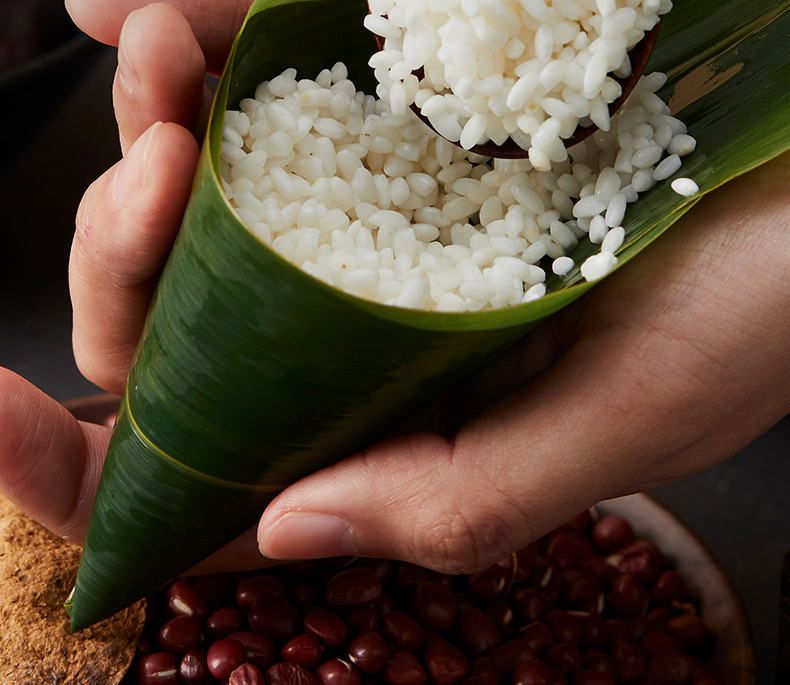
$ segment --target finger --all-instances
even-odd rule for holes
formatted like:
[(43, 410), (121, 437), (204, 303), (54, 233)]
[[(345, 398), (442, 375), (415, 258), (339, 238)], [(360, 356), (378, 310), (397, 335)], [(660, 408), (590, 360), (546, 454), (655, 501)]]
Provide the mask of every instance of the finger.
[(125, 158), (94, 182), (86, 192), (78, 210), (69, 268), (69, 276), (73, 310), (73, 345), (77, 364), (87, 378), (110, 392), (121, 394), (159, 270), (163, 264), (179, 226), (188, 197), (198, 156), (198, 146), (193, 136), (183, 128), (171, 123), (156, 123), (138, 139)]
[(177, 123), (199, 135), (203, 116), (207, 112), (210, 94), (204, 83), (205, 71), (205, 59), (189, 25), (181, 13), (169, 5), (155, 4), (133, 12), (127, 18), (120, 35), (117, 72), (113, 85), (113, 99), (123, 153), (155, 121), (168, 121)]
[[(790, 265), (790, 241), (784, 228), (790, 220), (790, 192), (776, 181), (778, 169), (769, 167), (716, 193), (633, 263), (598, 286), (580, 308), (584, 333), (552, 367), (490, 406), (451, 439), (431, 434), (406, 436), (380, 444), (298, 482), (279, 496), (262, 516), (257, 537), (262, 554), (272, 557), (292, 558), (346, 554), (404, 559), (449, 572), (472, 571), (508, 554), (602, 499), (648, 488), (693, 473), (731, 455), (790, 410), (786, 345), (790, 330), (786, 313), (790, 300), (781, 276)], [(767, 271), (774, 290), (750, 286), (762, 282)]]
[(0, 458), (0, 488), (10, 500), (51, 531), (79, 544), (84, 538), (110, 433), (108, 428), (78, 422), (58, 403), (20, 377), (5, 369), (0, 369)]
[[(211, 73), (217, 73), (221, 70), (233, 40), (253, 0), (172, 0), (170, 4), (185, 15), (205, 55)], [(125, 18), (133, 11), (150, 3), (144, 0), (66, 0), (66, 7), (74, 22), (86, 33), (101, 42), (117, 46)]]
[[(111, 433), (110, 428), (76, 420), (64, 407), (24, 379), (8, 370), (0, 368), (0, 451), (0, 492), (28, 515), (52, 532), (76, 544), (82, 544), (86, 534), (103, 463)], [(255, 530), (251, 529), (201, 563), (193, 572), (207, 573), (258, 569), (276, 562), (262, 558), (257, 548)]]

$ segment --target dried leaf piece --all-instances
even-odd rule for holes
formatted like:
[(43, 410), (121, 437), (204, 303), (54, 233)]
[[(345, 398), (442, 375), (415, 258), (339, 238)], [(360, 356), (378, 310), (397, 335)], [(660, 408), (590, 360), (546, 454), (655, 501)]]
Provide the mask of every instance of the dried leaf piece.
[(130, 666), (145, 619), (144, 603), (139, 602), (114, 616), (76, 634), (71, 634), (69, 618), (62, 605), (74, 583), (80, 556), (80, 548), (62, 540), (26, 516), (6, 499), (0, 496), (0, 625), (4, 626), (0, 640), (0, 683), (7, 685), (26, 685), (32, 683), (59, 685), (118, 685)]

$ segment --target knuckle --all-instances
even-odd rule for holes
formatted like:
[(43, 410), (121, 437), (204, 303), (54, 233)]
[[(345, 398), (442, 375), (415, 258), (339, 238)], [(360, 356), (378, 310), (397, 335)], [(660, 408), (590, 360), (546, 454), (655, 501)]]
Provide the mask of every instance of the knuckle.
[(129, 365), (129, 355), (128, 351), (122, 354), (116, 351), (107, 351), (83, 344), (80, 337), (75, 333), (73, 345), (73, 352), (76, 365), (81, 374), (91, 383), (108, 392), (116, 394), (122, 394)]
[(506, 556), (519, 546), (516, 542), (521, 536), (516, 534), (514, 525), (500, 513), (488, 507), (458, 509), (439, 520), (429, 528), (425, 530), (420, 543), (421, 551), (419, 556), (427, 561), (427, 565), (442, 571), (452, 573), (469, 573), (478, 571)]

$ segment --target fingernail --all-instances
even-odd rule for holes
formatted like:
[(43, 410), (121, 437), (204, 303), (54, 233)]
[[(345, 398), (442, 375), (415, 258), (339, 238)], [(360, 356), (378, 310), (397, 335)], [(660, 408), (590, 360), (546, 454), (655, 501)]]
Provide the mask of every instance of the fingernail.
[(119, 37), (118, 54), (118, 78), (121, 84), (126, 90), (131, 92), (139, 82), (139, 78), (133, 65), (133, 61), (129, 58), (128, 41), (128, 36), (129, 28), (137, 11), (137, 9), (128, 15), (122, 27), (121, 33)]
[(113, 181), (113, 197), (118, 204), (128, 204), (138, 199), (141, 191), (145, 184), (149, 164), (150, 150), (152, 149), (156, 130), (162, 123), (158, 122), (153, 125), (135, 141), (119, 165)]
[(291, 512), (284, 515), (263, 530), (259, 530), (258, 540), (259, 549), (264, 556), (280, 559), (301, 559), (353, 555), (357, 553), (356, 544), (352, 526), (345, 520), (337, 516), (310, 512)]

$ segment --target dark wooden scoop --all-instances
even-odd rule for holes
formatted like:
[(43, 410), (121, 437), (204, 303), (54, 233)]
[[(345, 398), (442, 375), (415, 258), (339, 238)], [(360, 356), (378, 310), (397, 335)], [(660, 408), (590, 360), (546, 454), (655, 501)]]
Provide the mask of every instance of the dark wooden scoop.
[[(623, 104), (633, 90), (644, 71), (654, 48), (657, 38), (661, 22), (659, 21), (628, 53), (632, 68), (629, 76), (623, 78), (611, 75), (621, 86), (621, 95), (609, 105), (609, 115), (613, 115)], [(528, 157), (528, 152), (511, 139), (507, 139), (504, 143), (499, 145), (489, 141), (472, 147), (469, 151), (482, 156), (507, 159), (516, 159)], [(585, 139), (597, 130), (597, 126), (592, 124), (585, 126), (579, 125), (571, 136), (565, 139), (565, 147), (571, 147)], [(412, 103), (411, 108), (418, 117), (428, 126), (433, 129), (427, 117), (422, 114), (417, 106)], [(384, 39), (376, 34), (375, 38), (380, 51), (384, 46)], [(414, 72), (419, 78), (423, 77), (422, 69)], [(459, 141), (452, 141), (456, 145), (460, 147)]]

